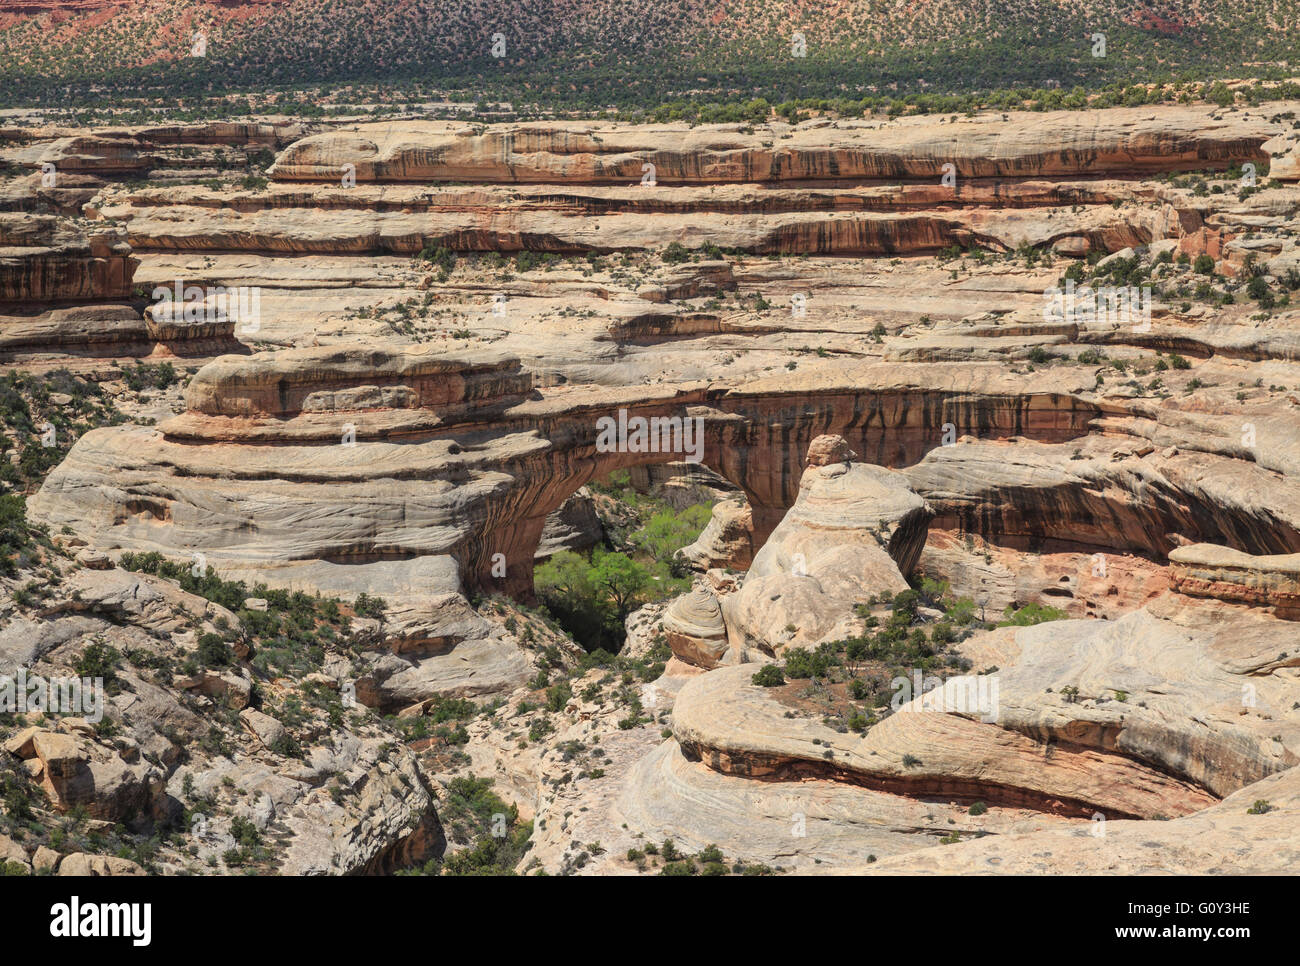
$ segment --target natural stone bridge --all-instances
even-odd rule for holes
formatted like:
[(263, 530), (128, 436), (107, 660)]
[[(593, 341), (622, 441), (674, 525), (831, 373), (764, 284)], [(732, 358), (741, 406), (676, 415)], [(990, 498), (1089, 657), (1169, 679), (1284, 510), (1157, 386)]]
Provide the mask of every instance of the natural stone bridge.
[[(822, 433), (843, 436), (865, 462), (910, 469), (913, 486), (937, 509), (940, 524), (1017, 538), (1162, 554), (1172, 547), (1165, 535), (1176, 532), (1260, 552), (1300, 551), (1300, 535), (1287, 521), (1234, 515), (1230, 503), (1213, 510), (1215, 495), (1181, 492), (1166, 482), (1132, 497), (1145, 483), (1099, 461), (1069, 462), (1056, 448), (1087, 435), (1104, 408), (1051, 372), (1009, 378), (1003, 366), (847, 365), (733, 385), (720, 382), (657, 387), (537, 389), (515, 359), (503, 356), (453, 357), (420, 347), (397, 351), (344, 346), (223, 357), (200, 371), (187, 389), (188, 411), (155, 429), (123, 427), (95, 430), (81, 439), (31, 502), (32, 515), (57, 529), (66, 525), (102, 549), (156, 550), (179, 558), (201, 553), (215, 567), (275, 583), (369, 592), (468, 589), (531, 596), (533, 559), (547, 516), (583, 485), (624, 467), (682, 459), (682, 453), (605, 451), (598, 444), (600, 417), (698, 419), (703, 429), (702, 463), (742, 488), (751, 505), (757, 547), (796, 499), (808, 444)], [(1010, 459), (1010, 453), (1035, 455), (1030, 441), (1050, 450), (1052, 457)], [(922, 461), (943, 442), (970, 438)]]

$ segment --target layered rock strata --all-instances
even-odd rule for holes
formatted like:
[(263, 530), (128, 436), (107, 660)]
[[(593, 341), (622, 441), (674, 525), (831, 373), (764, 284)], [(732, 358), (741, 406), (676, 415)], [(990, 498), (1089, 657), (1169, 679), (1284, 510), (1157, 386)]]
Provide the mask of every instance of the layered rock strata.
[(58, 217), (26, 214), (0, 214), (0, 302), (51, 302), (124, 300), (130, 298), (132, 274), (138, 262), (131, 257), (131, 250), (120, 231), (109, 228), (85, 234)]
[[(427, 555), (450, 555), (465, 586), (528, 593), (532, 560), (548, 515), (584, 484), (621, 467), (681, 459), (684, 442), (698, 445), (703, 462), (746, 491), (758, 543), (797, 497), (804, 453), (815, 435), (836, 431), (878, 463), (907, 464), (941, 440), (943, 423), (958, 420), (997, 435), (1029, 434), (1056, 441), (1081, 435), (1096, 411), (1085, 401), (1052, 391), (1015, 391), (990, 367), (956, 372), (900, 367), (855, 367), (790, 384), (787, 380), (645, 391), (528, 391), (528, 376), (509, 358), (457, 359), (424, 349), (390, 351), (341, 346), (223, 359), (200, 371), (187, 390), (189, 410), (156, 430), (114, 429), (89, 432), (31, 502), (31, 513), (58, 526), (73, 522), (100, 546), (158, 550), (186, 557), (201, 551), (218, 568), (255, 567), (289, 580), (295, 567), (317, 560), (349, 565), (411, 561)], [(617, 423), (621, 413), (670, 432), (660, 452), (636, 452), (630, 439), (607, 449), (598, 445), (602, 417)], [(374, 591), (358, 568), (355, 589)], [(392, 481), (376, 491), (370, 481)]]
[(697, 667), (710, 668), (718, 666), (728, 651), (727, 634), (721, 607), (715, 594), (705, 586), (697, 586), (689, 593), (675, 598), (664, 614), (662, 624), (668, 643), (677, 659)]
[(1278, 616), (1300, 621), (1300, 554), (1278, 555), (1252, 555), (1226, 547), (1209, 544), (1194, 544), (1174, 549), (1169, 556), (1172, 584), (1182, 594), (1236, 601), (1273, 608)]
[(654, 164), (653, 180), (669, 184), (708, 184), (857, 179), (880, 180), (939, 180), (944, 163), (953, 163), (963, 178), (1015, 178), (1071, 175), (1086, 157), (1093, 174), (1138, 174), (1182, 164), (1194, 168), (1231, 160), (1265, 160), (1260, 146), (1272, 135), (1262, 123), (1201, 107), (1164, 111), (1157, 117), (1140, 108), (1105, 113), (1053, 112), (1037, 116), (1034, 132), (986, 118), (960, 120), (942, 126), (933, 118), (914, 118), (887, 126), (864, 120), (797, 128), (778, 144), (734, 127), (703, 128), (575, 124), (505, 125), (480, 133), (472, 125), (430, 122), (315, 135), (297, 142), (278, 159), (272, 173), (279, 180), (336, 181), (344, 164), (355, 165), (357, 182), (427, 181), (625, 183), (642, 181), (645, 164)]

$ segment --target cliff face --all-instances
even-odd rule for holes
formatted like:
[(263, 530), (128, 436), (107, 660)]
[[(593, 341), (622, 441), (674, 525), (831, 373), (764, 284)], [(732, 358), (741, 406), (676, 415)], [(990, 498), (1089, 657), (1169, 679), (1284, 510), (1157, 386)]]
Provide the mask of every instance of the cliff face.
[(85, 235), (55, 216), (0, 214), (0, 302), (47, 302), (127, 299), (131, 292), (131, 280), (138, 261), (131, 257), (131, 249), (120, 232), (107, 229)]
[[(429, 244), (461, 251), (612, 251), (645, 249), (676, 242), (763, 253), (899, 254), (960, 246), (1012, 250), (1024, 243), (1115, 251), (1183, 233), (1186, 214), (1164, 205), (1120, 212), (1111, 203), (1151, 198), (1150, 191), (1120, 182), (1072, 179), (1122, 178), (1263, 159), (1262, 145), (1273, 129), (1252, 118), (1218, 120), (1200, 108), (1165, 111), (1158, 120), (1136, 111), (1109, 112), (1103, 120), (1073, 112), (943, 124), (918, 118), (752, 133), (724, 126), (703, 129), (577, 125), (505, 125), (482, 134), (473, 126), (439, 122), (363, 125), (356, 131), (309, 135), (289, 144), (270, 171), (277, 185), (268, 193), (230, 196), (191, 188), (151, 189), (97, 203), (95, 211), (128, 224), (131, 244), (141, 251), (254, 251), (272, 253), (415, 253)], [(940, 184), (946, 165), (955, 165), (954, 185)]]
[(235, 321), (223, 307), (211, 306), (191, 319), (167, 306), (153, 306), (143, 312), (137, 300), (133, 278), (139, 264), (119, 229), (109, 225), (82, 228), (63, 216), (0, 213), (0, 362), (39, 363), (80, 359), (140, 358), (156, 354), (171, 356), (209, 356), (243, 349), (234, 337)]
[(1213, 119), (1205, 108), (1188, 108), (1164, 113), (1158, 120), (1142, 109), (1111, 111), (1103, 117), (1076, 111), (1041, 114), (1032, 129), (1003, 126), (984, 118), (941, 125), (933, 118), (911, 119), (883, 130), (873, 123), (852, 121), (795, 130), (778, 142), (737, 128), (623, 127), (593, 125), (505, 125), (480, 134), (470, 125), (427, 123), (384, 128), (375, 124), (358, 132), (318, 135), (300, 140), (281, 156), (272, 171), (277, 180), (337, 181), (344, 165), (354, 165), (358, 181), (395, 182), (624, 183), (641, 181), (646, 163), (654, 165), (654, 180), (668, 184), (697, 184), (836, 181), (841, 179), (890, 181), (939, 180), (945, 163), (954, 163), (958, 178), (1068, 177), (1075, 173), (1133, 175), (1182, 167), (1202, 167), (1234, 159), (1266, 160), (1260, 146), (1269, 136), (1266, 128), (1238, 117)]
[(1289, 486), (1275, 487), (1275, 475), (1232, 456), (1230, 446), (1189, 459), (1155, 452), (1126, 458), (1106, 440), (1089, 439), (1061, 446), (1008, 445), (974, 441), (934, 450), (906, 472), (910, 483), (936, 507), (938, 527), (983, 535), (1022, 549), (1040, 548), (1050, 543), (1133, 552), (1161, 560), (1181, 543), (1205, 541), (1283, 553), (1300, 551), (1300, 509)]
[(1300, 621), (1300, 554), (1272, 555), (1253, 555), (1211, 544), (1193, 544), (1175, 549), (1169, 555), (1172, 585), (1185, 595), (1237, 601), (1258, 606), (1271, 607), (1278, 616)]
[(436, 409), (444, 420), (453, 410), (468, 418), (481, 407), (521, 402), (531, 388), (531, 376), (520, 372), (517, 360), (506, 357), (455, 358), (426, 351), (373, 349), (291, 350), (259, 358), (225, 357), (202, 369), (187, 389), (186, 400), (190, 412), (208, 416), (289, 418), (303, 414), (396, 409)]
[(43, 362), (166, 355), (208, 357), (241, 349), (234, 336), (234, 320), (214, 306), (197, 321), (159, 305), (145, 314), (138, 303), (134, 276), (141, 263), (120, 223), (100, 217), (91, 202), (110, 184), (152, 178), (164, 179), (211, 173), (246, 159), (253, 152), (277, 147), (303, 132), (298, 125), (214, 122), (137, 128), (106, 128), (91, 132), (61, 127), (17, 127), (0, 129), (0, 161), (23, 174), (0, 183), (0, 360)]
[[(1120, 213), (1109, 202), (1133, 196), (1104, 182), (1099, 187), (1033, 186), (1024, 192), (983, 190), (975, 184), (956, 192), (925, 187), (818, 189), (771, 189), (739, 184), (718, 192), (687, 188), (581, 188), (564, 185), (507, 189), (499, 187), (418, 189), (413, 186), (299, 189), (278, 185), (267, 193), (228, 195), (189, 188), (155, 189), (95, 203), (95, 213), (125, 223), (131, 244), (140, 251), (239, 251), (317, 254), (417, 253), (428, 244), (465, 252), (601, 252), (657, 248), (674, 241), (694, 247), (706, 244), (758, 253), (891, 254), (983, 245), (998, 250), (1015, 249), (1022, 241), (1049, 246), (1064, 238), (1083, 238), (1091, 247), (1112, 251), (1175, 234), (1179, 219), (1172, 209)], [(1063, 209), (1080, 202), (1090, 205), (1086, 218), (1061, 221)]]
[[(1010, 665), (994, 675), (999, 689), (987, 715), (954, 707), (954, 698), (970, 679), (952, 678), (945, 686), (911, 700), (860, 738), (843, 736), (814, 718), (791, 718), (779, 700), (752, 682), (754, 666), (722, 668), (688, 681), (675, 703), (673, 737), (685, 756), (719, 773), (778, 782), (822, 777), (908, 795), (960, 797), (1087, 818), (1096, 810), (1110, 818), (1174, 817), (1195, 812), (1249, 784), (1296, 765), (1297, 755), (1274, 740), (1269, 713), (1290, 701), (1296, 687), (1283, 675), (1271, 674), (1263, 644), (1279, 642), (1287, 626), (1245, 608), (1181, 601), (1167, 596), (1117, 622), (1071, 621), (1018, 630), (994, 645)], [(1258, 676), (1258, 713), (1240, 714), (1242, 686), (1247, 676)], [(1124, 701), (1096, 701), (1111, 687), (1126, 696)], [(1219, 729), (1207, 730), (1200, 718), (1210, 709)], [(1203, 621), (1200, 633), (1190, 629), (1188, 617)], [(1077, 687), (1080, 701), (1061, 689)]]

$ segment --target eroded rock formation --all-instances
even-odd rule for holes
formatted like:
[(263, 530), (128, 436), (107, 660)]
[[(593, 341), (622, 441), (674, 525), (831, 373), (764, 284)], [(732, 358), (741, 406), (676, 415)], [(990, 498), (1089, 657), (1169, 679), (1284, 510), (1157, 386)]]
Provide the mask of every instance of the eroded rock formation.
[[(113, 750), (90, 734), (47, 727), (11, 752), (58, 808), (93, 804), (105, 817), (175, 812), (189, 781), (205, 796), (237, 783), (259, 828), (287, 830), (282, 872), (383, 872), (420, 862), (448, 846), (433, 804), (448, 773), (483, 775), (536, 823), (531, 858), (548, 871), (622, 871), (642, 835), (797, 869), (873, 866), (920, 871), (1100, 871), (1117, 860), (1110, 839), (1085, 857), (1071, 846), (1101, 814), (1119, 842), (1165, 841), (1180, 827), (1215, 844), (1181, 849), (1179, 871), (1234, 864), (1231, 834), (1256, 858), (1279, 816), (1248, 828), (1240, 804), (1270, 797), (1294, 821), (1296, 554), (1300, 553), (1297, 338), (1287, 279), (1299, 267), (1286, 112), (1188, 107), (786, 126), (680, 128), (582, 124), (471, 126), (407, 121), (314, 133), (280, 124), (25, 133), (0, 153), (29, 172), (0, 189), (0, 362), (190, 355), (192, 379), (159, 402), (159, 422), (89, 431), (27, 501), (29, 519), (85, 554), (56, 599), (6, 615), (0, 652), (8, 663), (68, 660), (97, 633), (131, 649), (160, 634), (191, 656), (202, 633), (240, 628), (240, 618), (160, 579), (111, 567), (124, 551), (152, 551), (266, 587), (386, 601), (382, 619), (355, 615), (347, 658), (331, 650), (311, 685), (407, 723), (440, 713), (448, 697), (502, 701), (447, 747), (427, 735), (385, 750), (390, 733), (354, 722), (306, 731), (304, 756), (291, 764), (279, 684), (259, 708), (248, 667), (193, 668), (164, 690), (127, 671), (139, 700), (116, 709), (131, 737)], [(643, 486), (727, 496), (684, 558), (700, 573), (690, 593), (632, 615), (628, 651), (665, 673), (637, 684), (637, 705), (601, 692), (602, 666), (568, 674), (578, 647), (505, 599), (530, 600), (534, 560), (603, 539), (585, 485), (629, 469)], [(983, 629), (955, 641), (945, 686), (894, 706), (858, 700), (855, 727), (833, 726), (795, 686), (759, 687), (753, 675), (792, 651), (865, 635), (864, 601), (901, 592), (920, 574), (972, 599)], [(1155, 290), (1148, 321), (1043, 312), (1075, 258), (1098, 252), (1092, 285), (1138, 267)], [(261, 327), (145, 302), (136, 292), (179, 282), (202, 287), (257, 285), (265, 298)], [(178, 183), (222, 158), (281, 148), (269, 187)], [(177, 748), (209, 737), (202, 701), (238, 715), (237, 754), (190, 769)], [(1269, 160), (1278, 183), (1206, 192), (1159, 175)], [(601, 444), (602, 426), (644, 419), (665, 445)], [(1071, 619), (992, 628), (1027, 604), (1060, 606)], [(983, 687), (995, 707), (952, 707), (947, 697)], [(1246, 287), (1258, 272), (1278, 300), (1270, 309)], [(499, 259), (514, 252), (572, 253), (570, 260)], [(606, 852), (575, 864), (575, 843), (597, 841)], [(921, 607), (915, 628), (932, 629), (947, 616)], [(1007, 849), (950, 840), (992, 833)], [(58, 188), (36, 182), (43, 163), (60, 172)], [(956, 188), (938, 183), (946, 162), (956, 164)], [(794, 815), (810, 833), (791, 842)]]
[(908, 485), (902, 474), (852, 460), (856, 455), (841, 436), (819, 436), (811, 442), (797, 500), (755, 556), (740, 591), (722, 599), (730, 646), (742, 655), (750, 648), (773, 656), (786, 646), (807, 645), (826, 638), (851, 636), (855, 604), (882, 591), (892, 594), (907, 589), (906, 576), (916, 567), (933, 510)]
[(1238, 601), (1258, 605), (1272, 606), (1279, 616), (1300, 621), (1300, 554), (1256, 556), (1214, 544), (1194, 544), (1174, 549), (1169, 556), (1173, 586), (1183, 594)]
[(55, 216), (0, 214), (0, 302), (51, 302), (124, 300), (130, 297), (132, 275), (138, 262), (131, 257), (131, 250), (120, 231), (107, 229), (85, 234)]
[[(797, 495), (803, 454), (815, 435), (838, 431), (883, 463), (906, 464), (940, 442), (943, 424), (954, 419), (999, 435), (1028, 434), (1055, 441), (1080, 435), (1095, 411), (1086, 401), (1053, 392), (1015, 389), (993, 366), (955, 372), (913, 367), (851, 367), (793, 388), (786, 380), (675, 389), (666, 393), (533, 391), (515, 359), (457, 359), (425, 350), (383, 351), (353, 346), (299, 350), (220, 360), (201, 371), (186, 393), (189, 410), (154, 431), (104, 429), (87, 434), (32, 502), (33, 513), (55, 525), (76, 520), (100, 546), (160, 550), (185, 557), (201, 551), (219, 567), (257, 566), (291, 573), (300, 560), (354, 564), (450, 554), (464, 584), (528, 593), (532, 559), (547, 516), (584, 483), (622, 467), (681, 458), (681, 438), (659, 452), (599, 451), (599, 418), (700, 420), (703, 462), (744, 489), (752, 509), (756, 542), (761, 542)], [(507, 577), (492, 577), (496, 553), (504, 555)], [(250, 521), (248, 496), (255, 491), (262, 509)], [(358, 566), (354, 590), (374, 590)], [(377, 492), (366, 482), (377, 477), (394, 481)]]
[(1232, 114), (1214, 119), (1206, 108), (1167, 110), (1155, 117), (1141, 108), (1104, 113), (1056, 112), (1040, 116), (1033, 130), (1002, 124), (992, 117), (961, 120), (942, 126), (933, 118), (910, 118), (898, 124), (851, 122), (797, 129), (779, 143), (735, 128), (625, 127), (585, 124), (505, 125), (480, 133), (469, 124), (430, 123), (315, 135), (298, 141), (278, 159), (272, 174), (281, 180), (337, 181), (344, 164), (355, 165), (357, 182), (430, 182), (434, 181), (616, 183), (640, 182), (644, 164), (654, 164), (654, 179), (671, 185), (836, 180), (938, 180), (944, 163), (955, 163), (962, 178), (1068, 177), (1086, 166), (1090, 173), (1136, 175), (1180, 164), (1198, 168), (1218, 161), (1262, 159), (1260, 145), (1270, 137), (1266, 126)]

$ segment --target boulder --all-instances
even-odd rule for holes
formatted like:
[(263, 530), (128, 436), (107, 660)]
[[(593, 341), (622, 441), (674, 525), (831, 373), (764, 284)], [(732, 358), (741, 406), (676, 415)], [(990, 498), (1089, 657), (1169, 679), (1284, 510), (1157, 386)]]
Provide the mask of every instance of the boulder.
[(173, 682), (176, 687), (185, 690), (194, 690), (224, 704), (237, 711), (246, 708), (251, 696), (251, 679), (243, 675), (231, 672), (220, 672), (212, 670), (204, 670), (192, 676), (177, 676)]
[(91, 817), (111, 821), (135, 822), (148, 816), (160, 784), (161, 774), (157, 767), (144, 760), (129, 764), (113, 752), (73, 734), (41, 730), (33, 738), (35, 755), (41, 766), (40, 782), (56, 811), (66, 812), (78, 807), (84, 808)]
[(89, 569), (96, 570), (105, 570), (113, 568), (113, 560), (105, 553), (87, 548), (78, 552), (75, 558), (76, 563)]
[(57, 867), (57, 875), (62, 876), (95, 877), (106, 876), (143, 876), (147, 873), (140, 865), (130, 860), (113, 856), (96, 855), (85, 853), (73, 853), (64, 857)]
[(21, 845), (6, 835), (0, 834), (0, 865), (16, 865), (28, 870), (32, 868), (27, 854)]
[(43, 729), (32, 726), (21, 729), (5, 741), (4, 748), (10, 754), (25, 760), (36, 756), (35, 738)]
[(57, 869), (62, 858), (59, 853), (41, 844), (32, 855), (32, 869), (38, 873), (44, 870), (53, 871)]
[(667, 640), (675, 656), (686, 663), (707, 669), (718, 666), (722, 662), (728, 647), (726, 630), (721, 607), (716, 596), (707, 587), (697, 586), (689, 593), (675, 598), (665, 612), (662, 623)]
[(289, 737), (289, 733), (282, 723), (270, 716), (251, 708), (246, 708), (239, 713), (240, 720), (248, 731), (268, 750), (274, 750), (281, 745)]

